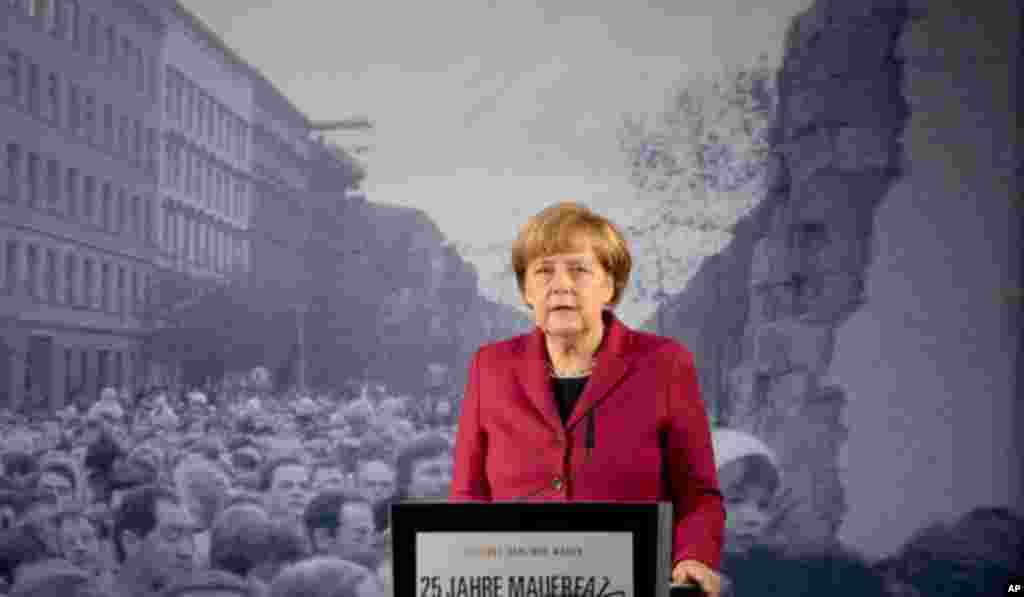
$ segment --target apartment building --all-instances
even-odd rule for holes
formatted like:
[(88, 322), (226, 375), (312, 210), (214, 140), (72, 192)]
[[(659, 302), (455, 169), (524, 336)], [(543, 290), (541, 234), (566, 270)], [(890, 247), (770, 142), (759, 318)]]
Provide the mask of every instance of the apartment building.
[(251, 269), (251, 254), (249, 234), (252, 216), (252, 152), (253, 86), (251, 68), (198, 19), (176, 2), (167, 2), (167, 33), (164, 48), (163, 143), (159, 192), (160, 196), (159, 267), (193, 277), (214, 278), (243, 274)]
[(160, 120), (160, 56), (166, 29), (157, 12), (135, 0), (0, 0), (0, 150), (3, 156), (0, 187), (0, 406), (17, 407), (27, 401), (56, 407), (78, 394), (94, 397), (102, 385), (132, 386), (140, 369), (140, 343), (145, 333), (144, 314), (156, 243), (158, 152)]

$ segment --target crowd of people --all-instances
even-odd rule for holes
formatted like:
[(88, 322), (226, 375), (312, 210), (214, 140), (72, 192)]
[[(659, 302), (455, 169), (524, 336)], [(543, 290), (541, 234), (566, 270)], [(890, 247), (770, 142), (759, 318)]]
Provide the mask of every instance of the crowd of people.
[(0, 594), (17, 595), (97, 595), (110, 596), (327, 595), (321, 589), (329, 587), (334, 595), (390, 595), (389, 505), (401, 499), (445, 499), (451, 480), (454, 405), (447, 399), (425, 401), (390, 395), (382, 388), (364, 388), (360, 391), (310, 396), (241, 390), (212, 393), (153, 391), (131, 396), (108, 387), (88, 409), (73, 405), (49, 416), (4, 413), (0, 426), (3, 474), (0, 486)]
[[(89, 407), (74, 405), (45, 417), (3, 413), (0, 428), (2, 474), (0, 488), (0, 594), (15, 597), (58, 596), (135, 597), (392, 596), (388, 507), (399, 500), (446, 499), (451, 482), (453, 442), (458, 404), (454, 398), (423, 400), (391, 395), (384, 388), (366, 388), (315, 396), (241, 389), (215, 392), (153, 390), (132, 396), (107, 387)], [(718, 428), (713, 434), (716, 463), (727, 510), (726, 543), (723, 570), (731, 595), (807, 595), (816, 593), (902, 596), (983, 595), (1022, 569), (1024, 519), (1006, 508), (977, 508), (959, 520), (924, 528), (898, 553), (875, 563), (843, 549), (796, 554), (771, 540), (788, 508), (777, 458), (763, 443), (743, 432)]]

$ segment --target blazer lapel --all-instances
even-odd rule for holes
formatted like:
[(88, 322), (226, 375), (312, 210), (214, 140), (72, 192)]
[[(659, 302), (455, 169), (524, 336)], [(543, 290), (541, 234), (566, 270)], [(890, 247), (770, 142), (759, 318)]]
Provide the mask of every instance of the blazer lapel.
[(535, 327), (532, 333), (526, 337), (523, 358), (520, 362), (518, 374), (524, 390), (529, 399), (541, 414), (544, 420), (552, 430), (558, 432), (564, 429), (557, 408), (552, 390), (546, 357), (546, 349), (543, 332), (539, 327)]
[(626, 375), (630, 368), (631, 361), (628, 357), (628, 343), (631, 331), (610, 312), (605, 312), (603, 316), (605, 325), (605, 337), (598, 352), (596, 366), (566, 424), (566, 428), (571, 429), (583, 419), (587, 413), (604, 399)]

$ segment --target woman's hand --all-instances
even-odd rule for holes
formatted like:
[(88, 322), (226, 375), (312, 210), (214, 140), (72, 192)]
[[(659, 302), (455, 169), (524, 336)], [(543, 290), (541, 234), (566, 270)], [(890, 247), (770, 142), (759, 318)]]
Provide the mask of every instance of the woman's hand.
[(691, 583), (699, 585), (704, 593), (709, 597), (719, 597), (722, 589), (722, 580), (719, 574), (703, 563), (695, 560), (682, 560), (675, 565), (672, 572), (672, 584), (684, 584)]

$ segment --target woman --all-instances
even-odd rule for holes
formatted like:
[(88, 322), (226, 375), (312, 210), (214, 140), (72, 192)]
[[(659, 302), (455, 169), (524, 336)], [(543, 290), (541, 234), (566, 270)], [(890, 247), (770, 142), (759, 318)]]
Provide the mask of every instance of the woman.
[(492, 501), (526, 499), (557, 501), (672, 501), (674, 510), (673, 582), (697, 583), (708, 594), (717, 597), (725, 515), (715, 469), (709, 426), (691, 354), (676, 341), (628, 329), (612, 313), (627, 284), (632, 260), (624, 238), (612, 223), (578, 204), (564, 203), (543, 210), (523, 227), (513, 248), (512, 260), (522, 298), (532, 311), (536, 326), (532, 333), (482, 347), (472, 360), (457, 433), (451, 499)]

